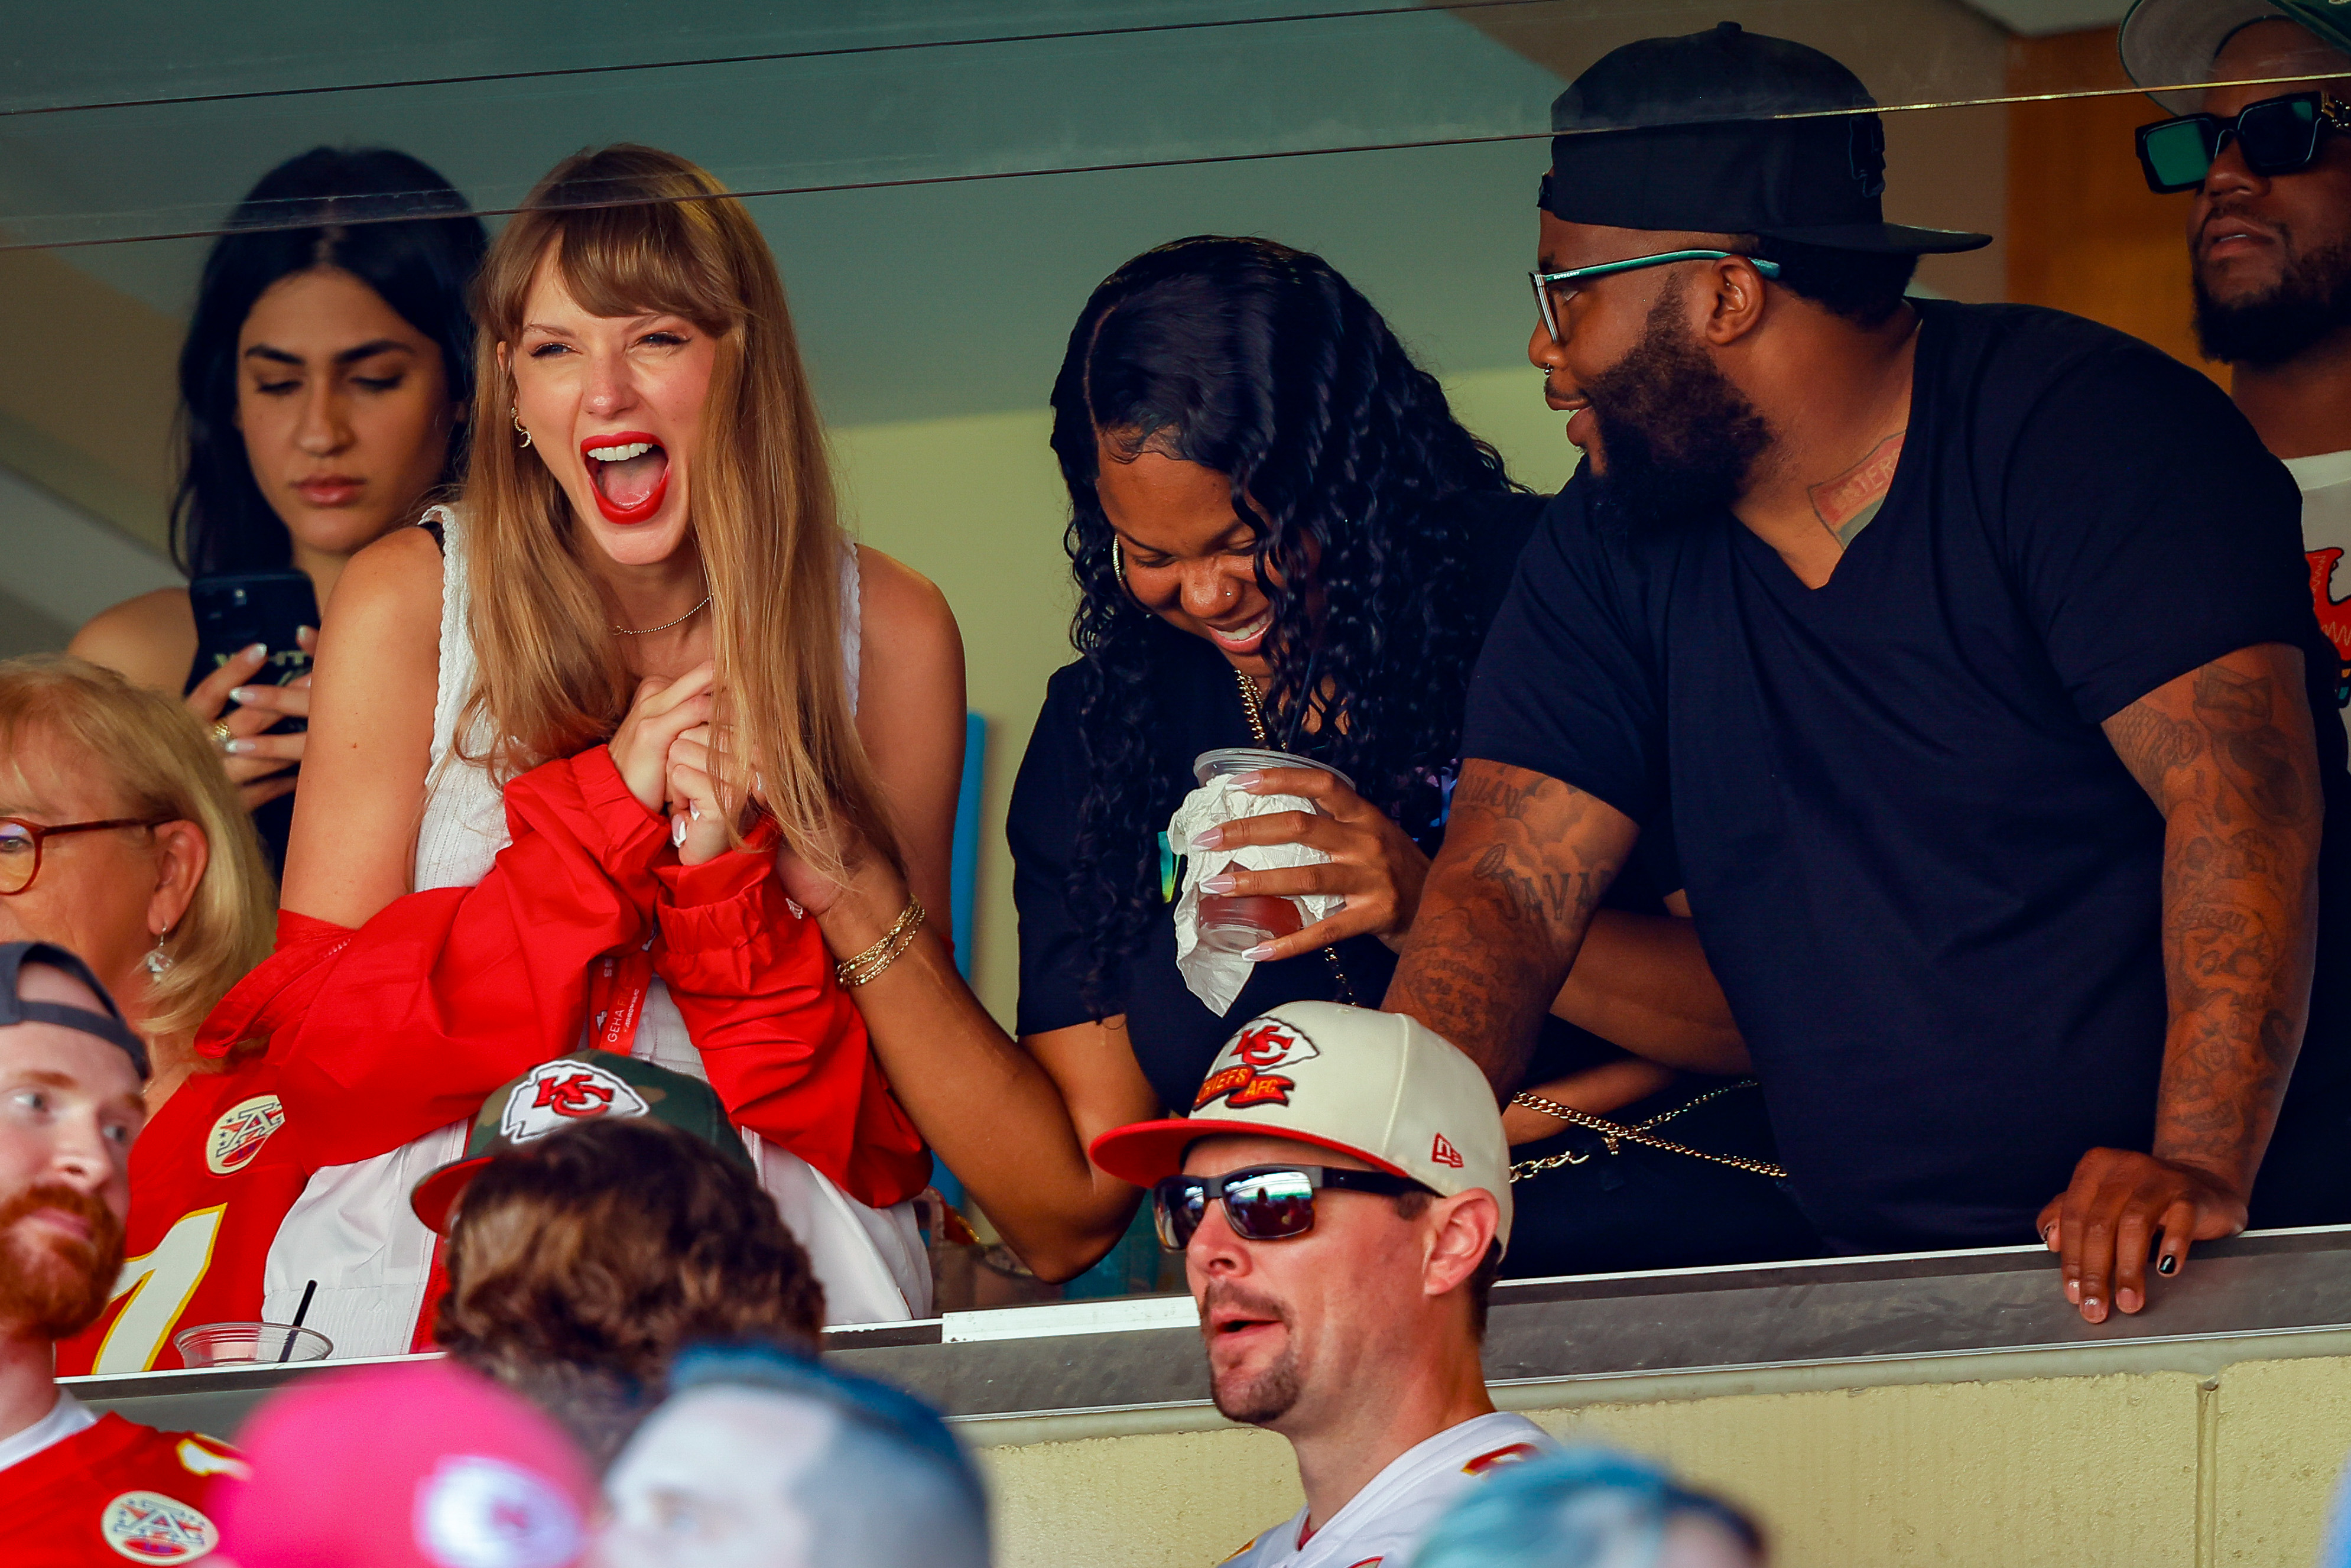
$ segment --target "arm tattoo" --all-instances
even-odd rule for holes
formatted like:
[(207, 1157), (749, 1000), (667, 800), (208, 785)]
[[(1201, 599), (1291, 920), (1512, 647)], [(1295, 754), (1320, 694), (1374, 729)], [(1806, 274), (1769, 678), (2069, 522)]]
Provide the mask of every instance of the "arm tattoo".
[(1514, 1087), (1531, 1051), (1537, 1028), (1573, 961), (1596, 905), (1631, 851), (1638, 831), (1631, 821), (1593, 797), (1546, 776), (1473, 758), (1462, 769), (1443, 847), (1429, 873), (1417, 917), (1384, 1006), (1412, 1014), (1475, 1059), (1499, 1088)]
[(2316, 867), (2323, 808), (2310, 711), (2303, 697), (2298, 653), (2268, 645), (2241, 651), (2176, 679), (2109, 718), (2104, 727), (2116, 752), (2167, 819), (2162, 927), (2169, 1019), (2153, 1153), (2196, 1165), (2247, 1192), (2274, 1122), (2307, 1019), (2315, 938)]

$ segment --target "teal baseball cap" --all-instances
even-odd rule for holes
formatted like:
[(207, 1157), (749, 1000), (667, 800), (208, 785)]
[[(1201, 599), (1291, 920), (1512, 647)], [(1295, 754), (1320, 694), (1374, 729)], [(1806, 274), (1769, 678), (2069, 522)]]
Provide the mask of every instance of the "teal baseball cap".
[(429, 1173), (412, 1190), (412, 1209), (429, 1228), (445, 1235), (460, 1197), (477, 1173), (497, 1156), (525, 1149), (568, 1126), (611, 1116), (651, 1118), (695, 1135), (756, 1179), (757, 1170), (716, 1092), (705, 1082), (629, 1056), (590, 1048), (538, 1064), (488, 1095), (475, 1119), (463, 1157)]

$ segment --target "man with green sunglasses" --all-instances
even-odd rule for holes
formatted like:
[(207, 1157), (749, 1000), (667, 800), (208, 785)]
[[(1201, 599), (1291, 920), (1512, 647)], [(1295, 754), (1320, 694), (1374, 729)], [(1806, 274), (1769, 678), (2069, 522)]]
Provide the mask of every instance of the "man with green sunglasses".
[[(2186, 215), (2198, 338), (2206, 356), (2232, 366), (2231, 395), (2269, 450), (2283, 460), (2302, 492), (2301, 523), (2314, 612), (2335, 649), (2335, 708), (2351, 727), (2351, 569), (2338, 570), (2351, 549), (2351, 18), (2332, 7), (2255, 0), (2140, 0), (2123, 24), (2121, 49), (2131, 76), (2176, 117), (2140, 128), (2138, 150), (2151, 189), (2195, 193)], [(2204, 80), (2224, 85), (2174, 88)]]

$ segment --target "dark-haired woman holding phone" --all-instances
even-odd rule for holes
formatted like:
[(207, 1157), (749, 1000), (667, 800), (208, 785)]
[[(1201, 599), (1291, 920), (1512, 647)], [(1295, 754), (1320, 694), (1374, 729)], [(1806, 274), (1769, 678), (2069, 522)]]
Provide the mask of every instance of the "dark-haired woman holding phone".
[(421, 513), (425, 497), (460, 472), (473, 363), (466, 292), (486, 249), (485, 229), (447, 180), (415, 158), (387, 149), (340, 150), (319, 147), (274, 168), (249, 192), (210, 253), (179, 368), (184, 456), (172, 517), (174, 558), (194, 588), (157, 590), (106, 610), (81, 629), (69, 650), (151, 687), (182, 694), (223, 754), (223, 766), (259, 827), (273, 870), (281, 864), (305, 734), (272, 728), (307, 716), (315, 619), (352, 553)]
[[(925, 933), (855, 994), (897, 1098), (1014, 1249), (1043, 1278), (1070, 1278), (1117, 1242), (1139, 1195), (1091, 1165), (1084, 1150), (1104, 1130), (1191, 1107), (1223, 1041), (1253, 1014), (1294, 999), (1380, 1005), (1442, 829), (1470, 668), (1542, 501), (1510, 483), (1499, 456), (1454, 420), (1437, 382), (1414, 363), (1372, 305), (1321, 258), (1259, 239), (1201, 237), (1146, 252), (1097, 287), (1077, 322), (1053, 394), (1053, 444), (1070, 493), (1077, 660), (1053, 676), (1014, 790), (1008, 826), (1021, 925), (1018, 1040), (1004, 1034), (959, 983), (946, 947)], [(1515, 1105), (1507, 1123), (1527, 1165), (1507, 1270), (1515, 1276), (1787, 1257), (1817, 1245), (1770, 1176), (1707, 1156), (1768, 1157), (1759, 1097), (1739, 1079), (1745, 1051), (1678, 901), (1670, 846), (1651, 845), (1637, 875), (1621, 879), (1547, 1024), (1527, 1089), (1551, 1111)], [(1317, 810), (1250, 817), (1173, 853), (1302, 841), (1329, 858), (1288, 871), (1236, 873), (1207, 893), (1249, 899), (1335, 894), (1345, 904), (1324, 920), (1264, 943), (1247, 985), (1222, 1013), (1202, 1003), (1180, 976), (1160, 834), (1194, 784), (1194, 758), (1217, 747), (1271, 747), (1304, 755), (1321, 767), (1264, 771), (1251, 792), (1309, 797)], [(866, 857), (844, 890), (809, 874), (784, 854), (783, 876), (843, 957), (884, 938), (905, 894), (881, 857)], [(1573, 1123), (1557, 1113), (1652, 1122), (1707, 1155), (1680, 1155)]]

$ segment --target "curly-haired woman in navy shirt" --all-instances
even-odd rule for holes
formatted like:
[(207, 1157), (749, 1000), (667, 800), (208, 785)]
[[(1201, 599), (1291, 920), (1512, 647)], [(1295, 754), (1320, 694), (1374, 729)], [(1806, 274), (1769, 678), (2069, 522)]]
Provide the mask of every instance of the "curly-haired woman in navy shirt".
[[(1068, 1278), (1099, 1258), (1124, 1229), (1138, 1196), (1087, 1162), (1085, 1145), (1102, 1130), (1188, 1106), (1211, 1058), (1238, 1023), (1285, 1000), (1334, 998), (1377, 1006), (1442, 830), (1469, 669), (1541, 502), (1510, 483), (1497, 455), (1455, 422), (1436, 380), (1416, 365), (1369, 302), (1322, 259), (1260, 239), (1183, 240), (1136, 257), (1097, 288), (1077, 323), (1054, 392), (1054, 447), (1071, 494), (1078, 660), (1054, 676), (1020, 771), (1009, 816), (1022, 946), (1017, 1042), (987, 1018), (931, 936), (856, 994), (898, 1097), (1017, 1251), (1042, 1277)], [(1528, 1084), (1576, 1111), (1646, 1119), (1703, 1093), (1664, 1063), (1734, 1070), (1742, 1049), (1687, 924), (1664, 912), (1678, 881), (1660, 846), (1647, 888), (1625, 888), (1562, 996)], [(1538, 1213), (1510, 1260), (1517, 1274), (1724, 1260), (1803, 1251), (1810, 1237), (1768, 1178), (1646, 1148), (1588, 1166), (1600, 1137), (1515, 1110), (1512, 1134), (1561, 1159), (1520, 1196)], [(1344, 908), (1266, 947), (1240, 997), (1221, 1015), (1196, 999), (1179, 977), (1159, 838), (1203, 750), (1270, 744), (1311, 757), (1355, 782), (1301, 768), (1267, 773), (1257, 791), (1311, 796), (1321, 810), (1249, 819), (1249, 841), (1304, 841), (1330, 861), (1288, 871), (1234, 873), (1233, 895), (1338, 894)], [(884, 936), (905, 898), (885, 866), (864, 865), (844, 894), (786, 868), (838, 954), (857, 954)], [(1749, 1093), (1709, 1103), (1685, 1134), (1750, 1148), (1767, 1137)], [(1689, 1222), (1661, 1235), (1661, 1207)]]

